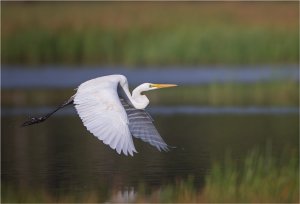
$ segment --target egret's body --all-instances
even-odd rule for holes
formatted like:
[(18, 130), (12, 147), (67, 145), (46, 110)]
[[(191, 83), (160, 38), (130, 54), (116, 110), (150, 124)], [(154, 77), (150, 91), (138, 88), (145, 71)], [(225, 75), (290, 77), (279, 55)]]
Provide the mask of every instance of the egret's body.
[(142, 84), (132, 91), (132, 95), (130, 94), (126, 77), (122, 75), (111, 75), (97, 78), (84, 82), (79, 86), (75, 95), (70, 98), (67, 102), (51, 113), (43, 117), (37, 118), (33, 118), (29, 121), (25, 122), (23, 125), (29, 125), (44, 121), (46, 119), (59, 109), (69, 104), (73, 103), (85, 127), (95, 136), (120, 154), (131, 155), (135, 152), (137, 152), (133, 143), (132, 136), (133, 136), (151, 144), (160, 150), (168, 150), (168, 146), (163, 140), (152, 123), (152, 119), (144, 109), (149, 103), (148, 99), (142, 92), (160, 88), (176, 86), (171, 84), (156, 84), (146, 83)]

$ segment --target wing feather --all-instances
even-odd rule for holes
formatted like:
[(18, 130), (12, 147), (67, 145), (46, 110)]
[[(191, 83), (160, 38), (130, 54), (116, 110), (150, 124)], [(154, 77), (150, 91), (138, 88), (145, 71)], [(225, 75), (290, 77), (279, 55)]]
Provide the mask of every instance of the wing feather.
[(111, 148), (116, 150), (118, 154), (123, 153), (126, 155), (130, 154), (131, 156), (136, 151), (128, 125), (128, 120), (127, 115), (119, 99), (117, 91), (119, 80), (118, 76), (111, 76), (107, 77), (102, 77), (90, 80), (84, 83), (79, 86), (75, 95), (74, 100), (75, 107), (84, 125), (87, 129), (90, 132), (105, 144), (109, 145)]
[(127, 156), (128, 152), (127, 154), (128, 150), (128, 143), (124, 143), (123, 141), (122, 149), (123, 153)]
[(129, 127), (130, 131), (133, 136), (142, 140), (150, 144), (155, 147), (160, 151), (162, 150), (167, 151), (169, 150), (167, 145), (161, 137), (152, 122), (153, 120), (151, 116), (144, 110), (138, 109), (136, 109), (130, 106), (126, 101), (126, 100), (121, 98), (120, 100), (122, 104), (126, 111), (129, 122)]

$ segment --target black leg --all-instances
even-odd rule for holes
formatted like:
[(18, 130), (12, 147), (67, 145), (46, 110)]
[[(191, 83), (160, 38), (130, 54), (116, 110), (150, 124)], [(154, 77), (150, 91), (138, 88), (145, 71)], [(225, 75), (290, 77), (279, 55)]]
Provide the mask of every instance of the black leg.
[(26, 126), (27, 126), (39, 123), (44, 121), (57, 111), (62, 108), (70, 104), (73, 104), (73, 97), (70, 98), (70, 99), (65, 102), (61, 105), (59, 106), (53, 111), (49, 113), (44, 116), (38, 117), (34, 117), (29, 120), (25, 121), (22, 125), (23, 127)]

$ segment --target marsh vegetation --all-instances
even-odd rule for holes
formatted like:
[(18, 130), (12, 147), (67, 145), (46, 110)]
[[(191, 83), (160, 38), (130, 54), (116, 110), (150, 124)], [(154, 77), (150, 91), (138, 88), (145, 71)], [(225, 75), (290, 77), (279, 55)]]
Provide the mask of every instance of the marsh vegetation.
[[(83, 203), (100, 202), (232, 202), (299, 203), (299, 15), (298, 2), (92, 2), (1, 2), (1, 49), (2, 67), (1, 86), (1, 203), (79, 202)], [(141, 78), (151, 82), (156, 79), (162, 69), (172, 72), (173, 68), (186, 71), (185, 82), (179, 74), (169, 74), (166, 79), (183, 80), (178, 88), (147, 93), (151, 103), (155, 125), (167, 143), (177, 147), (166, 153), (161, 153), (139, 141), (134, 142), (139, 153), (132, 157), (121, 157), (90, 134), (85, 128), (72, 107), (60, 111), (46, 122), (33, 127), (19, 128), (28, 117), (47, 112), (74, 94), (74, 88), (91, 76), (120, 71), (125, 73), (132, 72), (131, 79)], [(207, 76), (211, 76), (210, 71), (225, 68), (213, 76), (225, 74), (231, 79), (214, 78), (189, 81), (191, 69), (207, 70)], [(214, 111), (201, 112), (184, 111), (189, 107), (206, 108)], [(236, 81), (237, 74), (232, 73), (244, 69), (242, 77)], [(269, 77), (263, 78), (257, 70), (265, 70)], [(130, 80), (131, 89), (140, 80)], [(247, 74), (253, 73), (254, 80), (247, 80)], [(271, 74), (263, 66), (270, 66)], [(277, 70), (285, 70), (282, 77)], [(77, 69), (83, 72), (72, 75)], [(235, 108), (248, 111), (231, 111)]]
[(298, 7), (297, 2), (261, 2), (245, 4), (238, 2), (233, 3), (197, 2), (180, 2), (169, 4), (162, 2), (135, 3), (131, 2), (122, 3), (108, 2), (79, 2), (65, 3), (57, 2), (37, 3), (20, 3), (2, 2), (2, 31), (1, 35), (2, 47), (2, 62), (13, 64), (80, 64), (125, 65), (135, 67), (149, 65), (185, 65), (206, 64), (289, 64), (298, 63), (299, 50)]

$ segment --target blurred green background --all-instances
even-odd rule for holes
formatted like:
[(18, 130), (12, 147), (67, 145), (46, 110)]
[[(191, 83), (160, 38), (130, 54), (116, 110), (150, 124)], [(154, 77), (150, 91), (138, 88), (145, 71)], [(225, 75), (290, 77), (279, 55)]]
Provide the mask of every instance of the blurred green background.
[[(112, 68), (120, 67), (135, 70), (176, 68), (185, 69), (192, 68), (196, 69), (222, 67), (241, 69), (245, 67), (256, 69), (261, 69), (266, 65), (272, 68), (284, 69), (289, 65), (297, 65), (299, 60), (299, 13), (298, 2), (146, 2), (1, 2), (2, 7), (1, 48), (2, 65), (21, 65), (21, 69), (43, 69), (50, 64), (55, 70), (66, 67), (71, 69)], [(188, 105), (227, 106), (248, 106), (252, 105), (267, 106), (298, 106), (298, 82), (289, 79), (281, 80), (274, 79), (273, 81), (260, 81), (256, 83), (246, 84), (231, 82), (224, 84), (217, 81), (201, 86), (181, 86), (174, 90), (158, 92), (149, 92), (149, 96), (153, 104), (178, 105), (178, 97), (183, 95), (181, 103)], [(25, 93), (21, 90), (11, 90), (3, 92), (3, 103), (8, 106), (14, 104), (20, 106), (28, 104), (37, 105), (52, 105), (59, 104), (63, 96), (73, 94), (73, 90), (69, 89), (68, 92), (45, 90), (33, 93), (40, 97), (31, 97), (32, 90)]]
[[(299, 202), (299, 69), (297, 77), (277, 78), (252, 82), (216, 81), (200, 84), (181, 84), (177, 88), (147, 93), (153, 107), (181, 107), (212, 108), (217, 113), (209, 114), (186, 113), (173, 115), (155, 114), (156, 126), (166, 142), (179, 148), (164, 154), (135, 141), (140, 152), (133, 158), (121, 157), (90, 135), (74, 113), (61, 111), (46, 123), (27, 129), (20, 129), (20, 124), (29, 116), (28, 111), (48, 110), (59, 104), (73, 94), (76, 87), (20, 87), (1, 88), (2, 129), (1, 184), (2, 202), (165, 202)], [(1, 84), (19, 74), (20, 69), (42, 73), (50, 70), (55, 77), (61, 68), (70, 72), (80, 69), (89, 70), (130, 70), (134, 72), (151, 70), (176, 69), (186, 70), (187, 74), (192, 69), (215, 69), (246, 70), (262, 70), (268, 67), (274, 70), (299, 67), (299, 2), (106, 2), (1, 2), (1, 63), (2, 69)], [(250, 113), (218, 113), (228, 107), (247, 109)], [(252, 113), (252, 107), (268, 111)], [(279, 112), (285, 108), (292, 109), (291, 113)], [(131, 187), (134, 189), (133, 200), (129, 197)], [(127, 195), (120, 195), (120, 190)]]
[(224, 64), (293, 64), (298, 63), (299, 51), (298, 2), (159, 2), (37, 2), (1, 2), (2, 8), (1, 19), (2, 25), (2, 63), (9, 64), (24, 64), (28, 65), (43, 64), (82, 64), (142, 66), (149, 65), (173, 65)]

